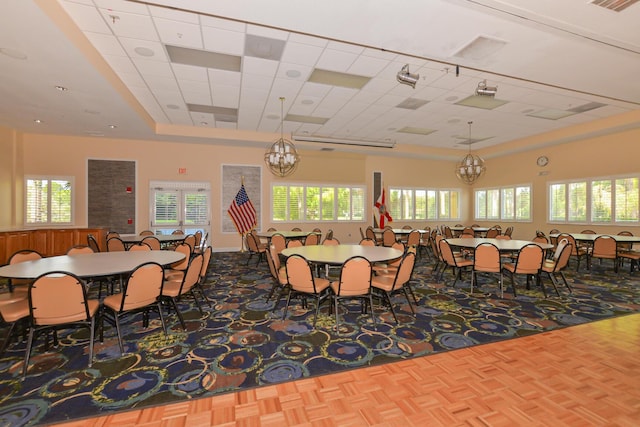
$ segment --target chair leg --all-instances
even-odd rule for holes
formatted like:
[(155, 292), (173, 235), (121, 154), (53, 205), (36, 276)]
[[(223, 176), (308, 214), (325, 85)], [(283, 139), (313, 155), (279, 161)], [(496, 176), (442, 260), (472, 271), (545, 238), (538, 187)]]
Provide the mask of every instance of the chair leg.
[(122, 341), (121, 332), (119, 322), (119, 318), (118, 313), (113, 312), (113, 314), (115, 326), (116, 326), (117, 335), (119, 343), (120, 350), (122, 356), (124, 353), (124, 347)]
[[(405, 294), (407, 300), (413, 315), (415, 316), (415, 310), (411, 301), (409, 297), (409, 291), (407, 290), (408, 286), (403, 286), (403, 290)], [(409, 286), (409, 290), (411, 289)], [(415, 299), (415, 296), (414, 297)]]
[(177, 306), (176, 300), (172, 297), (168, 297), (168, 299), (176, 312), (176, 314), (178, 318), (183, 329), (184, 330), (188, 329), (187, 328), (182, 315)]
[[(374, 328), (378, 329), (377, 328), (377, 323), (375, 318), (375, 314), (373, 306), (373, 299), (372, 294), (373, 293), (369, 292), (368, 297), (369, 301), (369, 305), (371, 312), (371, 317), (374, 324)], [(394, 319), (395, 317), (395, 313), (392, 307), (392, 312), (394, 315)], [(397, 324), (397, 320), (396, 318), (396, 322)]]
[(35, 330), (34, 332), (35, 327), (33, 326), (29, 329), (29, 333), (26, 350), (25, 351), (25, 355), (22, 376), (23, 374), (23, 378), (27, 376), (26, 375), (28, 369), (28, 365), (30, 357), (33, 341)]
[(569, 291), (571, 293), (572, 293), (572, 289), (568, 283), (565, 276), (561, 270), (559, 273), (560, 274), (565, 285)]

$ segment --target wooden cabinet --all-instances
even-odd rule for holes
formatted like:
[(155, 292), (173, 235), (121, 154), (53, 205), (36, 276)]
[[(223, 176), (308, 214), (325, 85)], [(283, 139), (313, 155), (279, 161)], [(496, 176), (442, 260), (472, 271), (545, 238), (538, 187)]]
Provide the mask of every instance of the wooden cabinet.
[(105, 250), (104, 245), (106, 230), (98, 228), (82, 228), (80, 229), (44, 229), (0, 231), (0, 265), (6, 264), (10, 256), (17, 251), (26, 249), (35, 250), (45, 256), (64, 255), (70, 247), (77, 245), (87, 245), (87, 235), (92, 233), (101, 246), (101, 250)]

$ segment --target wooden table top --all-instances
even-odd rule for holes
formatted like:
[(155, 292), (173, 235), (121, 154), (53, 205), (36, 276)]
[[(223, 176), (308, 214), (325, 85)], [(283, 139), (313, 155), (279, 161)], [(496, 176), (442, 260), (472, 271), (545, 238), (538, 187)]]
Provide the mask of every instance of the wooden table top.
[(184, 259), (184, 254), (173, 251), (157, 251), (140, 251), (102, 252), (87, 254), (53, 256), (0, 267), (0, 277), (33, 279), (43, 274), (54, 271), (65, 271), (76, 275), (82, 278), (114, 275), (128, 273), (134, 270), (137, 266), (146, 262), (156, 262), (164, 266), (178, 262)]
[(339, 245), (321, 245), (303, 246), (284, 249), (281, 255), (288, 256), (295, 254), (303, 255), (310, 262), (326, 264), (339, 265), (343, 264), (348, 259), (354, 256), (362, 256), (372, 262), (381, 262), (399, 258), (403, 255), (403, 251), (394, 248), (379, 246), (368, 246), (358, 245), (343, 244)]

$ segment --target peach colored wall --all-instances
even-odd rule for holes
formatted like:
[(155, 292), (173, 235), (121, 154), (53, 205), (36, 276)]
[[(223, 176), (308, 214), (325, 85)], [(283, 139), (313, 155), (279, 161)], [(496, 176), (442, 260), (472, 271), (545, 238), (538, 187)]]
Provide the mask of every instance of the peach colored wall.
[[(302, 161), (300, 169), (292, 176), (284, 179), (272, 176), (263, 166), (263, 149), (184, 143), (27, 134), (16, 138), (18, 148), (10, 147), (22, 157), (26, 174), (75, 175), (77, 194), (75, 210), (76, 226), (86, 226), (86, 171), (87, 159), (132, 160), (137, 161), (137, 230), (143, 230), (149, 222), (149, 204), (146, 190), (150, 180), (207, 181), (211, 183), (212, 216), (211, 239), (214, 247), (223, 249), (240, 248), (240, 238), (233, 233), (221, 233), (219, 216), (224, 215), (229, 202), (220, 198), (221, 164), (262, 166), (262, 229), (271, 227), (269, 203), (271, 184), (280, 180), (288, 182), (326, 182), (372, 186), (373, 171), (382, 171), (385, 187), (393, 186), (459, 188), (463, 193), (461, 204), (463, 218), (459, 221), (466, 224), (473, 222), (472, 206), (473, 190), (457, 181), (453, 172), (454, 162), (406, 157), (376, 156), (336, 152), (301, 151)], [(546, 223), (546, 182), (574, 178), (638, 173), (637, 159), (639, 153), (640, 129), (512, 154), (504, 157), (494, 157), (487, 160), (487, 173), (473, 188), (492, 187), (516, 184), (533, 184), (534, 222), (515, 224), (514, 237), (530, 238), (537, 228), (547, 232), (556, 225)], [(319, 226), (325, 231), (331, 228), (342, 242), (358, 242), (359, 236), (358, 227), (369, 225), (373, 212), (370, 208), (364, 223), (323, 223)], [(543, 154), (550, 158), (549, 166), (539, 169), (534, 160)], [(622, 227), (599, 227), (599, 231), (617, 233)], [(3, 155), (8, 148), (4, 130), (1, 134)], [(22, 195), (13, 209), (22, 216)], [(584, 226), (560, 227), (564, 231), (580, 231)], [(442, 222), (427, 224), (415, 221), (415, 226), (438, 225)], [(177, 174), (180, 167), (188, 168), (186, 175)], [(16, 185), (21, 183), (21, 172), (17, 171)], [(403, 221), (396, 221), (397, 226), (405, 225)], [(373, 204), (373, 200), (367, 200), (368, 207)], [(309, 228), (309, 224), (298, 224), (305, 228)], [(2, 166), (7, 162), (2, 155)], [(4, 173), (2, 180), (9, 180)], [(538, 175), (545, 170), (547, 175)]]
[[(0, 127), (0, 227), (6, 228), (12, 226), (21, 225), (22, 221), (22, 204), (18, 201), (22, 199), (23, 184), (23, 180), (17, 178), (22, 176), (22, 146), (19, 142), (19, 135), (12, 129), (4, 127)], [(20, 206), (19, 210), (16, 206)]]

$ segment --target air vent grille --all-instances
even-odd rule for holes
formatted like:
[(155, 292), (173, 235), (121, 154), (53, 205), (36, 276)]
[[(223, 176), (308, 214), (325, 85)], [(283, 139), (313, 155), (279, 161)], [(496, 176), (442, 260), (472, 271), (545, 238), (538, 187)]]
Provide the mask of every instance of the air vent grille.
[(619, 12), (629, 7), (640, 0), (592, 0), (592, 4), (606, 8), (614, 11)]

